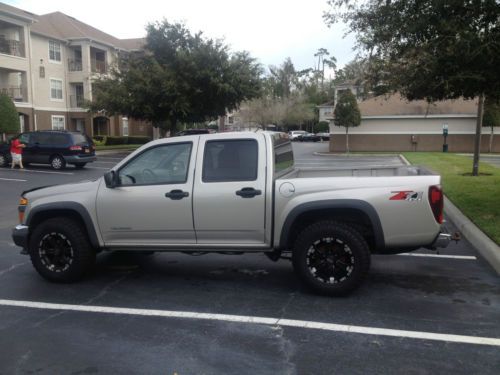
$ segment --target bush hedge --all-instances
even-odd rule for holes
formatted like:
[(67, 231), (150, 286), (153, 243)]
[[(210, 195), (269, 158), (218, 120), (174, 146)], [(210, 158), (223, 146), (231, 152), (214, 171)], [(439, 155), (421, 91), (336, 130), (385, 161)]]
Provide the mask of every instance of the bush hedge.
[(114, 145), (140, 144), (148, 143), (151, 139), (146, 136), (95, 136), (93, 137), (95, 145), (107, 145), (105, 146)]

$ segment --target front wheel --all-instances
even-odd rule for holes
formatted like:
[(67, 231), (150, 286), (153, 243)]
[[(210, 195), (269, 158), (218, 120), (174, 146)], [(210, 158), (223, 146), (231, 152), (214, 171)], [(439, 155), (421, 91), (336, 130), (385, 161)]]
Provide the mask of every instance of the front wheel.
[(80, 224), (71, 219), (64, 217), (56, 217), (45, 221), (36, 226), (30, 239), (29, 246), (29, 252), (32, 263), (41, 276), (50, 281), (64, 283), (79, 281), (91, 267), (95, 261), (95, 252), (90, 244), (85, 231)]
[(359, 232), (347, 223), (328, 221), (322, 221), (309, 225), (297, 236), (293, 250), (292, 258), (294, 269), (301, 281), (308, 287), (316, 293), (333, 296), (340, 296), (348, 294), (359, 286), (367, 275), (370, 265), (370, 253), (368, 245)]

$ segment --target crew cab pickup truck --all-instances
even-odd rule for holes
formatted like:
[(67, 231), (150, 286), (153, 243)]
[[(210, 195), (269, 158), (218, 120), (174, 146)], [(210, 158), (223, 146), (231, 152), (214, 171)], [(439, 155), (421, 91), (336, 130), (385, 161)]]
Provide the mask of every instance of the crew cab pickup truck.
[(330, 295), (346, 294), (360, 285), (369, 270), (371, 254), (391, 254), (410, 251), (421, 247), (434, 248), (447, 246), (451, 236), (440, 231), (443, 218), (443, 196), (440, 185), (440, 177), (415, 167), (384, 168), (360, 170), (302, 169), (294, 167), (292, 147), (287, 135), (282, 133), (258, 132), (193, 135), (157, 140), (144, 145), (119, 163), (101, 178), (93, 181), (33, 189), (22, 194), (19, 207), (20, 223), (13, 231), (14, 242), (27, 250), (35, 268), (45, 279), (58, 282), (71, 282), (81, 279), (92, 265), (98, 252), (104, 250), (171, 251), (195, 254), (214, 252), (228, 254), (245, 252), (266, 253), (270, 259), (291, 258), (294, 269), (302, 282), (315, 292)]

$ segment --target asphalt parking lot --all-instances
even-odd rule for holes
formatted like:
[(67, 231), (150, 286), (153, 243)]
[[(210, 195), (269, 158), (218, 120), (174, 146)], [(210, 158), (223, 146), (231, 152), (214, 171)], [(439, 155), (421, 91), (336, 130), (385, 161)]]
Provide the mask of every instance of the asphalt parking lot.
[[(32, 267), (28, 257), (21, 255), (10, 239), (10, 228), (17, 223), (17, 204), (20, 192), (32, 187), (71, 182), (99, 177), (124, 156), (119, 154), (102, 155), (85, 170), (67, 169), (58, 173), (44, 166), (32, 166), (26, 171), (0, 170), (0, 374), (133, 374), (392, 374), (500, 374), (500, 279), (466, 240), (452, 244), (439, 254), (421, 249), (413, 255), (374, 256), (368, 279), (359, 290), (346, 298), (331, 298), (312, 295), (302, 288), (295, 276), (289, 261), (272, 262), (263, 255), (209, 255), (197, 257), (181, 254), (162, 254), (146, 255), (115, 252), (101, 254), (93, 273), (81, 283), (66, 285), (51, 284), (39, 277)], [(294, 144), (299, 167), (343, 166), (372, 163), (398, 164), (397, 158), (355, 158), (350, 163), (343, 158), (317, 156), (315, 152), (326, 151), (327, 144)]]

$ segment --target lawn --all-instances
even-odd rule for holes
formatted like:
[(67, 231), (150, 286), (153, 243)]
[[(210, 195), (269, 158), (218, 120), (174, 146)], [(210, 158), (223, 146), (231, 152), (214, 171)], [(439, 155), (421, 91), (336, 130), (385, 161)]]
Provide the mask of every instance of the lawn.
[(472, 172), (472, 158), (449, 153), (417, 153), (404, 153), (404, 155), (412, 164), (426, 166), (442, 176), (442, 183), (445, 194), (465, 215), (479, 227), (492, 239), (500, 245), (500, 169), (485, 163), (480, 164), (479, 173), (492, 174), (488, 176), (471, 177), (462, 174)]

